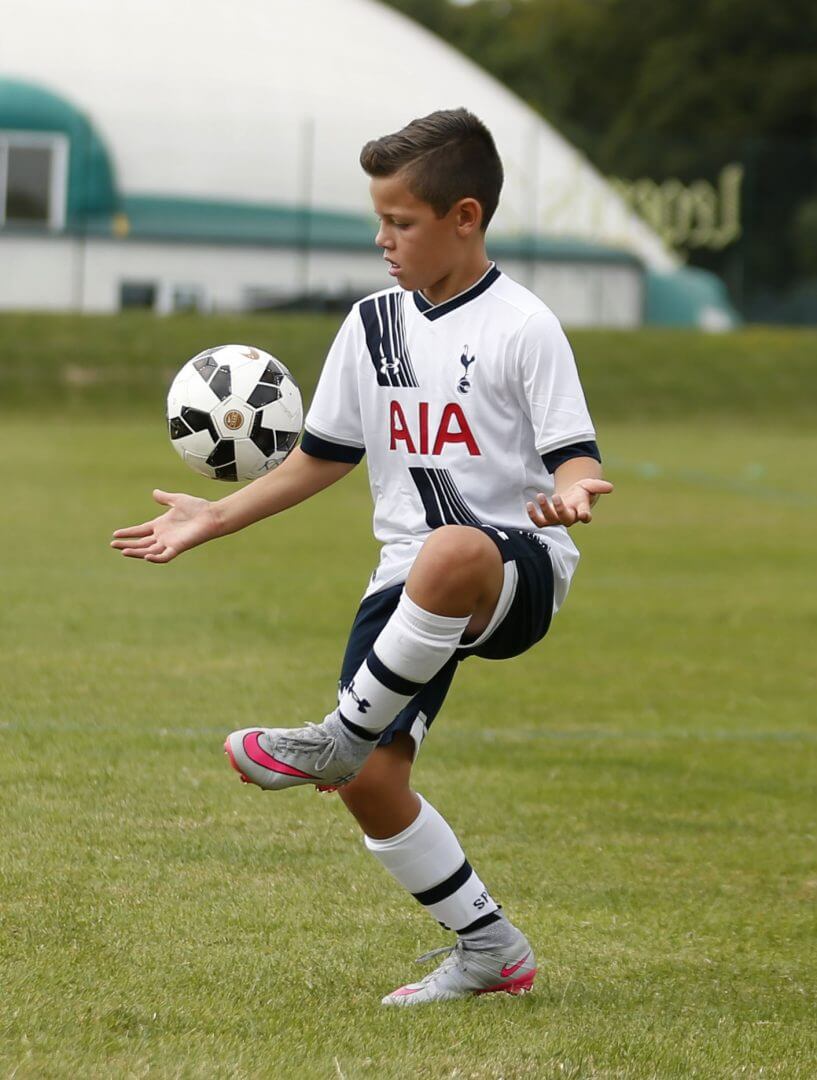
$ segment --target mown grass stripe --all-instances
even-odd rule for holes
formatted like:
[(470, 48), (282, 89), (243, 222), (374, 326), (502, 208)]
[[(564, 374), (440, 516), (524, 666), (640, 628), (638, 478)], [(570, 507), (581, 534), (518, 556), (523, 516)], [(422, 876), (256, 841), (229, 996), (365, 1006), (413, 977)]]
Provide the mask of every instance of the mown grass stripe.
[(762, 483), (768, 474), (764, 466), (757, 465), (749, 467), (747, 471), (750, 475), (743, 479), (733, 479), (712, 473), (668, 467), (653, 461), (632, 462), (610, 455), (605, 458), (606, 475), (611, 476), (616, 470), (649, 481), (677, 483), (732, 495), (751, 497), (761, 503), (779, 503), (804, 506), (817, 506), (817, 496), (807, 492), (782, 489)]

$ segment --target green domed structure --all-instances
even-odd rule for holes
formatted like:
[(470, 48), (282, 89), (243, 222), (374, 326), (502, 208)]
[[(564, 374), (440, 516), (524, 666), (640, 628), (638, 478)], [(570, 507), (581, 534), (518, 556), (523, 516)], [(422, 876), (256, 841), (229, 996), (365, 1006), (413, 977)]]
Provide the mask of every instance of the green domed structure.
[(64, 135), (68, 141), (68, 157), (65, 210), (65, 224), (69, 229), (96, 224), (108, 223), (121, 207), (117, 193), (113, 165), (103, 141), (88, 118), (68, 100), (37, 84), (0, 77), (0, 131)]

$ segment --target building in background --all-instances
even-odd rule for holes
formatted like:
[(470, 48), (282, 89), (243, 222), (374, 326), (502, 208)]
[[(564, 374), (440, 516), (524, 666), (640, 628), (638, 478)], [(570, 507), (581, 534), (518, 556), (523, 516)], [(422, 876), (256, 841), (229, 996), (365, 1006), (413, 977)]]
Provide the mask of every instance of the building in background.
[(637, 326), (646, 321), (721, 329), (735, 320), (718, 278), (684, 268), (581, 155), (535, 112), (485, 72), (418, 25), (371, 0), (237, 0), (227, 8), (217, 0), (78, 0), (6, 0), (0, 48), (0, 307), (105, 312), (138, 305), (158, 310), (252, 310), (291, 305), (338, 304), (390, 284), (373, 241), (375, 224), (357, 157), (362, 144), (436, 108), (467, 106), (493, 130), (507, 172), (502, 201), (489, 233), (489, 252), (510, 274), (529, 285), (569, 325)]

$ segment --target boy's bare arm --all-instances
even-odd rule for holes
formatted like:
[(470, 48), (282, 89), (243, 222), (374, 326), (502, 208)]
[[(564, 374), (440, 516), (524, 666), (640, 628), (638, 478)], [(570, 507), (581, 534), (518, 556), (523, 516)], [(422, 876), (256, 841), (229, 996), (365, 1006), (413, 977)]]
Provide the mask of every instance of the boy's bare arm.
[(283, 511), (303, 501), (339, 480), (355, 467), (351, 464), (312, 457), (297, 447), (279, 468), (220, 500), (212, 501), (180, 493), (176, 494), (156, 490), (153, 494), (155, 501), (168, 508), (163, 514), (143, 524), (116, 530), (111, 545), (127, 556), (157, 563), (166, 563), (185, 551), (208, 541), (237, 531), (255, 522)]
[(551, 501), (542, 493), (537, 494), (536, 501), (527, 503), (528, 515), (538, 528), (553, 525), (571, 526), (577, 522), (588, 523), (592, 520), (591, 508), (600, 495), (613, 492), (613, 485), (602, 479), (602, 467), (595, 459), (587, 457), (575, 457), (560, 464), (554, 474), (554, 494)]

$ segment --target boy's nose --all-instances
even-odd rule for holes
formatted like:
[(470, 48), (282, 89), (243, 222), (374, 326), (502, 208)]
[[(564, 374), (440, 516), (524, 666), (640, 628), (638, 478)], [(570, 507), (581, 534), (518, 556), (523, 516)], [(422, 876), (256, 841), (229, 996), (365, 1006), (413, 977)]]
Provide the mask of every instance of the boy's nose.
[(375, 245), (385, 249), (393, 248), (393, 242), (383, 228), (381, 226), (377, 232), (375, 239)]

